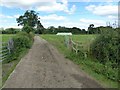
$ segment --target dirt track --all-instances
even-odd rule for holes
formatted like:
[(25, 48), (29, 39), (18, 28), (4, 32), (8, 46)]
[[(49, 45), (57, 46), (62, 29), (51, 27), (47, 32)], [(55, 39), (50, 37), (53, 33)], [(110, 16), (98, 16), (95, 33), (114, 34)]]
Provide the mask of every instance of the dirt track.
[(35, 36), (35, 41), (32, 47), (27, 55), (23, 58), (21, 60), (15, 69), (6, 82), (4, 86), (4, 88), (98, 88), (102, 87), (94, 80), (90, 78), (87, 74), (80, 70), (80, 68), (69, 60), (65, 59), (63, 55), (62, 55), (50, 44), (46, 41), (42, 39), (38, 36)]

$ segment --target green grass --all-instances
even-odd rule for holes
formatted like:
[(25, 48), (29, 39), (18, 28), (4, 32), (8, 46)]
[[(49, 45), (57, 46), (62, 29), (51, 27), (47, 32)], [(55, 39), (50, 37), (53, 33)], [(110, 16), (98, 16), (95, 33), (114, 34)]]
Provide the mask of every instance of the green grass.
[(73, 35), (72, 37), (73, 41), (80, 43), (85, 47), (82, 47), (86, 50), (89, 50), (90, 45), (96, 37), (98, 35)]
[[(88, 56), (88, 57), (84, 59), (82, 56), (80, 59), (80, 55), (77, 55), (69, 50), (65, 45), (64, 42), (64, 36), (48, 35), (41, 35), (41, 37), (45, 39), (49, 42), (59, 50), (59, 52), (63, 53), (66, 58), (68, 58), (74, 62), (74, 63), (79, 65), (81, 69), (88, 73), (88, 74), (94, 78), (104, 87), (112, 88), (116, 88), (118, 87), (118, 83), (108, 79), (108, 78), (103, 75), (98, 73), (94, 71), (94, 67), (100, 66), (100, 63), (93, 59), (92, 57)], [(82, 43), (84, 49), (89, 49), (90, 45), (98, 35), (72, 35), (72, 37), (73, 41)]]
[(0, 38), (2, 38), (2, 42), (9, 42), (7, 41), (16, 35), (12, 34), (2, 34), (1, 36), (0, 34)]

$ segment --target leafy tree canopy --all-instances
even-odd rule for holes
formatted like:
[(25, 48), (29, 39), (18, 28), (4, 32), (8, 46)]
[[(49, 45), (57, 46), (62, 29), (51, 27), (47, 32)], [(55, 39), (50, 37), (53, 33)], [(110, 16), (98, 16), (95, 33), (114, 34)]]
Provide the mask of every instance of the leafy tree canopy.
[[(27, 10), (24, 14), (25, 15), (18, 16), (20, 17), (16, 19), (16, 20), (18, 24), (19, 27), (19, 25), (23, 26), (23, 30), (24, 30), (28, 27), (27, 31), (29, 34), (29, 31), (33, 30), (34, 27), (41, 28), (43, 28), (42, 24), (41, 24), (39, 16), (38, 18), (38, 13), (34, 12), (36, 11), (31, 10)], [(31, 30), (28, 30), (29, 29)]]

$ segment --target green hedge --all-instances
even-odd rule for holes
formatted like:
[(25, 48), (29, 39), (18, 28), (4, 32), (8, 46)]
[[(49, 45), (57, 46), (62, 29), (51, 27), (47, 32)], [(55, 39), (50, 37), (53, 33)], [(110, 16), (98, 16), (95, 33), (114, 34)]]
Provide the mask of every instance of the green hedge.
[(93, 66), (93, 70), (98, 73), (102, 74), (108, 78), (115, 81), (119, 81), (118, 72), (118, 63), (120, 62), (119, 59), (118, 52), (119, 42), (118, 37), (119, 39), (118, 32), (114, 30), (109, 30), (104, 32), (99, 36), (97, 37), (95, 41), (91, 44), (90, 51), (92, 56), (102, 64), (96, 64)]
[(118, 45), (119, 47), (118, 33), (116, 31), (112, 30), (109, 30), (103, 33), (98, 37), (96, 39), (92, 44), (91, 47), (91, 52), (92, 56), (93, 56), (102, 63), (104, 64), (108, 61), (110, 61), (117, 64), (119, 62), (118, 59)]
[(7, 63), (8, 63), (14, 60), (17, 60), (18, 58), (21, 54), (21, 53), (30, 48), (31, 48), (34, 38), (33, 40), (34, 36), (34, 34), (33, 33), (29, 33), (29, 34), (25, 32), (21, 32), (17, 34), (16, 35), (13, 39), (14, 43), (14, 48), (10, 55), (8, 55), (8, 59), (4, 62)]

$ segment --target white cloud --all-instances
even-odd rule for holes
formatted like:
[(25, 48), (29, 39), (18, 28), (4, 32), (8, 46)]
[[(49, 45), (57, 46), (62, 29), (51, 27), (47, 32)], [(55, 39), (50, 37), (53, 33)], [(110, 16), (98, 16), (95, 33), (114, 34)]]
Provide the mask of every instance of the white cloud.
[(0, 18), (3, 19), (14, 19), (19, 17), (21, 15), (17, 14), (12, 16), (8, 15), (0, 14)]
[(43, 22), (41, 23), (45, 26), (44, 27), (48, 28), (46, 27), (52, 26), (56, 27), (60, 26), (71, 27), (77, 27), (82, 28), (79, 22), (72, 22), (68, 21), (56, 23), (57, 22), (52, 22), (48, 21), (50, 22), (45, 23), (47, 22)]
[(64, 12), (70, 13), (68, 14), (73, 14), (75, 12), (76, 8), (76, 6), (74, 4), (69, 11), (68, 9)]
[(112, 20), (118, 20), (118, 16), (110, 15), (107, 17)]
[[(39, 11), (52, 12), (59, 11), (63, 11), (69, 13), (67, 14), (71, 14), (75, 12), (76, 8), (76, 7), (74, 4), (69, 10), (68, 5), (68, 1), (66, 0), (62, 0), (62, 3), (57, 3), (55, 0), (48, 3), (50, 4), (47, 5), (40, 5), (36, 6), (36, 10)], [(44, 4), (45, 4), (45, 3), (44, 2)]]
[(4, 19), (5, 20), (1, 19), (0, 20), (0, 24), (5, 23), (9, 22), (8, 21)]
[[(45, 28), (49, 27), (50, 26), (58, 27), (59, 26), (63, 26), (72, 28), (73, 27), (77, 27), (81, 29), (86, 29), (87, 31), (87, 29), (89, 25), (89, 24), (84, 23), (79, 21), (74, 22), (72, 21), (67, 21), (56, 23), (58, 22), (53, 22), (49, 21), (47, 22), (41, 21), (41, 22)], [(97, 26), (96, 24), (95, 26)]]
[(53, 1), (49, 0), (28, 0), (30, 1), (26, 0), (13, 0), (15, 1), (11, 0), (1, 0), (0, 6), (3, 6), (11, 8), (16, 7), (14, 8), (29, 9), (34, 9), (38, 11), (51, 12), (59, 11), (63, 11), (69, 14), (75, 13), (73, 12), (76, 10), (76, 6), (74, 5), (70, 8), (68, 8), (68, 0), (62, 0), (60, 4), (60, 1), (58, 4), (57, 0), (51, 0)]
[(20, 28), (21, 30), (22, 26), (12, 25), (8, 25), (10, 26), (5, 26), (4, 29), (9, 28)]
[(0, 14), (0, 18), (2, 19), (5, 18), (9, 19), (14, 17), (11, 16)]
[(93, 24), (97, 27), (98, 26), (105, 26), (106, 24), (106, 22), (102, 20), (90, 19), (82, 18), (81, 17), (80, 22), (88, 26), (91, 24)]
[(15, 1), (11, 0), (1, 0), (1, 5), (0, 3), (1, 6), (12, 7), (16, 7), (24, 9), (27, 9), (31, 7), (31, 5), (33, 5), (37, 3), (38, 2), (40, 1), (38, 0), (28, 0), (30, 1), (24, 0), (13, 0)]
[(4, 21), (7, 23), (3, 24), (3, 22), (1, 22), (0, 27), (0, 28), (3, 27), (4, 29), (9, 28), (22, 28), (22, 26), (18, 26), (17, 23), (11, 23), (13, 22), (9, 23), (11, 21), (6, 20), (8, 21)]
[(44, 16), (40, 16), (41, 20), (52, 20), (53, 22), (53, 20), (57, 21), (66, 20), (66, 17), (62, 16), (59, 16), (55, 14), (51, 14), (51, 15)]
[(17, 14), (12, 17), (14, 18), (19, 18), (19, 16), (21, 15)]
[(86, 7), (86, 9), (94, 14), (103, 16), (110, 15), (117, 15), (118, 13), (118, 6), (116, 5), (97, 5), (99, 6), (94, 5), (90, 5)]

